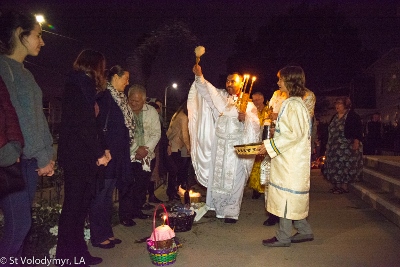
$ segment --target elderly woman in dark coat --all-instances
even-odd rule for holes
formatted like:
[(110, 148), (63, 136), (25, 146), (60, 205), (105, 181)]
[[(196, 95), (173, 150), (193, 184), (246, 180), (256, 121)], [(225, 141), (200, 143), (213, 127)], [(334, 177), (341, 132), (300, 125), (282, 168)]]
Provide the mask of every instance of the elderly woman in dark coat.
[(348, 193), (348, 183), (359, 180), (363, 166), (362, 158), (363, 150), (363, 146), (361, 142), (362, 138), (362, 125), (360, 116), (351, 109), (351, 100), (347, 97), (341, 97), (336, 100), (335, 107), (337, 112), (333, 117), (329, 125), (328, 130), (329, 134), (328, 141), (326, 148), (326, 158), (324, 170), (325, 177), (334, 185), (330, 192), (337, 194)]

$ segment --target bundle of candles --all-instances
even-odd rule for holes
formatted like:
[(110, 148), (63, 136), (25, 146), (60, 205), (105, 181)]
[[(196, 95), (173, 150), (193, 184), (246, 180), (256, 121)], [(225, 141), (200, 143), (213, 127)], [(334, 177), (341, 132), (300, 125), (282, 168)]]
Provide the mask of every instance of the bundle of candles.
[(238, 111), (243, 112), (245, 112), (247, 107), (248, 102), (250, 98), (250, 96), (253, 86), (254, 82), (256, 79), (256, 77), (254, 76), (252, 77), (250, 87), (248, 92), (246, 92), (248, 83), (250, 79), (250, 75), (246, 74), (245, 73), (241, 89), (240, 88), (239, 98), (236, 104)]

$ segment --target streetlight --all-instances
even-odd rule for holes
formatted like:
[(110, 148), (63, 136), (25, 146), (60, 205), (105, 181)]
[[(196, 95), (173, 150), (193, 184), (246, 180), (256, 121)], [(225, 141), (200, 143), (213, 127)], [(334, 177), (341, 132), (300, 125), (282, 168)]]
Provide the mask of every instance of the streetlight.
[(36, 19), (39, 24), (41, 24), (45, 22), (44, 16), (39, 14), (35, 15)]
[[(164, 108), (165, 112), (164, 113), (164, 123), (167, 123), (167, 89), (171, 87), (171, 86), (167, 86), (165, 89), (165, 93)], [(179, 86), (175, 83), (172, 84), (172, 88), (176, 89)]]

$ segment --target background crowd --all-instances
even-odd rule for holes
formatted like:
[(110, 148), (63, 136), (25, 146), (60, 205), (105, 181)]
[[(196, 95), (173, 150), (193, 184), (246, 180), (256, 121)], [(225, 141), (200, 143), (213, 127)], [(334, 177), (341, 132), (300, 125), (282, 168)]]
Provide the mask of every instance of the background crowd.
[[(260, 92), (253, 93), (252, 100), (244, 111), (237, 111), (235, 104), (243, 77), (237, 73), (228, 74), (225, 90), (217, 89), (204, 78), (201, 67), (197, 64), (193, 67), (195, 79), (188, 98), (179, 108), (171, 119), (168, 129), (164, 128), (160, 101), (146, 104), (146, 89), (137, 83), (127, 88), (131, 74), (123, 66), (116, 65), (108, 69), (104, 54), (93, 50), (83, 50), (77, 57), (66, 80), (62, 102), (62, 114), (57, 155), (58, 165), (64, 169), (64, 201), (59, 223), (57, 258), (69, 259), (84, 258), (82, 266), (93, 265), (103, 262), (101, 258), (90, 255), (84, 236), (85, 220), (89, 214), (91, 225), (91, 241), (93, 246), (109, 250), (124, 241), (114, 236), (111, 224), (114, 188), (118, 189), (120, 223), (128, 228), (135, 225), (134, 219), (146, 219), (150, 216), (141, 211), (153, 207), (147, 202), (162, 203), (154, 194), (155, 185), (160, 176), (169, 172), (167, 194), (170, 201), (181, 199), (177, 194), (179, 186), (187, 189), (191, 186), (188, 176), (192, 161), (201, 184), (207, 187), (207, 205), (227, 223), (235, 223), (239, 218), (241, 199), (246, 185), (253, 189), (253, 199), (265, 193), (266, 206), (270, 215), (264, 225), (281, 224), (277, 237), (263, 241), (266, 246), (287, 246), (291, 242), (313, 241), (313, 234), (306, 220), (308, 213), (308, 198), (310, 158), (302, 157), (296, 166), (304, 173), (305, 183), (299, 185), (303, 195), (289, 198), (298, 199), (300, 204), (293, 208), (281, 199), (274, 183), (277, 179), (285, 180), (290, 188), (289, 179), (297, 181), (299, 177), (280, 176), (277, 166), (291, 160), (288, 150), (314, 152), (313, 145), (321, 147), (318, 153), (326, 155), (324, 175), (333, 185), (331, 192), (335, 194), (348, 193), (348, 184), (361, 178), (363, 147), (370, 154), (379, 154), (383, 128), (377, 113), (367, 124), (365, 137), (360, 117), (351, 108), (350, 98), (338, 98), (335, 103), (336, 113), (328, 125), (326, 133), (318, 132), (314, 115), (315, 95), (305, 87), (305, 74), (299, 66), (281, 69), (278, 73), (278, 89), (267, 103)], [(0, 256), (21, 256), (23, 243), (31, 225), (31, 208), (39, 176), (51, 176), (54, 172), (54, 159), (53, 142), (42, 107), (42, 93), (32, 74), (25, 68), (23, 62), (27, 56), (37, 56), (44, 45), (39, 24), (34, 16), (11, 12), (0, 16), (0, 81), (1, 105), (0, 166), (3, 172), (11, 166), (15, 167), (24, 181), (24, 187), (16, 192), (9, 192), (0, 198), (0, 206), (5, 218), (4, 233), (0, 241)], [(276, 125), (276, 136), (273, 130), (263, 144), (263, 154), (251, 159), (240, 159), (231, 148), (234, 145), (261, 141), (261, 131), (265, 117), (268, 112)], [(265, 186), (259, 182), (260, 165), (266, 153), (271, 156), (271, 182)], [(298, 129), (293, 138), (287, 133), (294, 113), (299, 114), (295, 125)], [(290, 236), (292, 220), (299, 233), (295, 236)], [(288, 173), (295, 167), (285, 166)], [(290, 147), (284, 143), (293, 140)], [(286, 151), (279, 151), (280, 144)]]

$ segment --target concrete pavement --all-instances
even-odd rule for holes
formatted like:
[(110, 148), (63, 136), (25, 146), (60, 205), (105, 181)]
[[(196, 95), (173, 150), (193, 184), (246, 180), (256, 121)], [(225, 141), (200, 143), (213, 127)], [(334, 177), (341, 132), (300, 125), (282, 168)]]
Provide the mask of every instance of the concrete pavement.
[[(177, 260), (172, 266), (178, 267), (239, 266), (369, 266), (400, 266), (400, 229), (376, 211), (368, 206), (351, 192), (347, 194), (335, 195), (328, 192), (330, 185), (326, 182), (318, 170), (312, 170), (310, 202), (310, 214), (308, 220), (313, 228), (315, 239), (311, 242), (293, 244), (289, 247), (279, 248), (264, 247), (261, 243), (262, 239), (273, 237), (278, 225), (266, 227), (262, 225), (265, 217), (263, 196), (258, 200), (251, 199), (251, 190), (246, 188), (239, 220), (236, 224), (229, 225), (220, 220), (215, 218), (215, 213), (210, 211), (198, 222), (194, 223), (191, 231), (175, 233), (183, 245), (178, 251)], [(136, 219), (137, 225), (129, 228), (119, 225), (114, 228), (115, 236), (123, 240), (122, 244), (108, 250), (90, 247), (91, 255), (103, 257), (103, 262), (98, 267), (113, 266), (154, 266), (150, 260), (144, 239), (152, 233), (152, 220), (140, 220)], [(161, 199), (166, 200), (165, 189), (162, 185), (155, 193)]]

